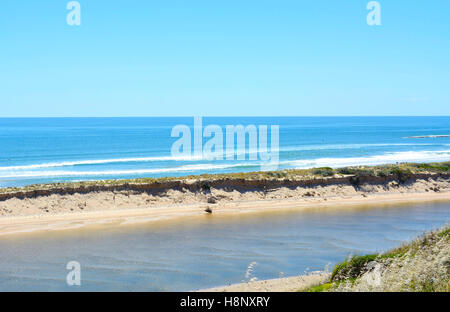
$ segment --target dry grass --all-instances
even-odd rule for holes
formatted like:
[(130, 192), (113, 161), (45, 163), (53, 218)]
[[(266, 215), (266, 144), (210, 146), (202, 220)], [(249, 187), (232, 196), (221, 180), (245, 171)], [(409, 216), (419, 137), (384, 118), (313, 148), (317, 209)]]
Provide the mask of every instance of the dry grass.
[(438, 230), (427, 233), (410, 242), (381, 254), (376, 255), (356, 256), (336, 265), (329, 282), (306, 290), (315, 292), (322, 291), (404, 291), (427, 292), (450, 292), (450, 227), (446, 226)]

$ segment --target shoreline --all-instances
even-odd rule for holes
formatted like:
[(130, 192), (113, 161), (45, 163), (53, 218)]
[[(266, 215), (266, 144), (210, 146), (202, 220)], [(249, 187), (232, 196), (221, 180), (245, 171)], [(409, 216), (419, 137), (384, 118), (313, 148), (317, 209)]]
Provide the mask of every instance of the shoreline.
[(334, 169), (324, 168), (273, 172), (219, 175), (195, 176), (186, 178), (142, 179), (123, 181), (102, 181), (82, 183), (42, 185), (0, 190), (0, 236), (22, 233), (43, 232), (91, 227), (136, 225), (144, 223), (170, 221), (192, 218), (228, 216), (262, 212), (303, 211), (309, 209), (317, 209), (350, 208), (362, 206), (377, 206), (444, 201), (450, 201), (450, 175), (448, 171), (449, 162), (435, 164), (405, 164), (397, 166), (383, 166)]
[(110, 226), (119, 227), (158, 222), (175, 221), (185, 218), (220, 217), (259, 213), (293, 212), (310, 211), (316, 209), (351, 209), (363, 207), (373, 208), (398, 205), (438, 202), (450, 202), (450, 191), (435, 194), (423, 193), (409, 193), (360, 196), (355, 196), (347, 198), (321, 198), (305, 200), (289, 199), (246, 201), (228, 203), (212, 208), (212, 215), (204, 211), (207, 207), (211, 208), (211, 204), (203, 203), (184, 205), (175, 205), (146, 208), (134, 208), (108, 211), (104, 210), (87, 212), (67, 213), (61, 213), (50, 215), (38, 215), (7, 217), (0, 217), (0, 236), (24, 233), (30, 233), (54, 231), (71, 230), (93, 226)]
[(255, 281), (233, 284), (226, 286), (213, 287), (213, 288), (197, 290), (194, 292), (294, 292), (321, 284), (325, 282), (329, 279), (330, 273), (318, 272), (312, 274), (289, 277)]

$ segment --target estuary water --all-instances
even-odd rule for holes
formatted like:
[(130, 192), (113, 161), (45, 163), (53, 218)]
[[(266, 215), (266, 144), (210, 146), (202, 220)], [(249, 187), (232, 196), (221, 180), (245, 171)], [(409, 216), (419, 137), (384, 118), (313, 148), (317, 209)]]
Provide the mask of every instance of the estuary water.
[[(109, 227), (0, 237), (0, 291), (187, 291), (237, 283), (254, 279), (267, 279), (299, 275), (329, 268), (351, 254), (364, 254), (385, 251), (417, 236), (426, 231), (442, 226), (450, 221), (450, 202), (404, 206), (364, 207), (348, 209), (334, 209), (316, 208), (299, 212), (260, 213), (242, 216), (224, 217), (209, 215), (203, 217), (160, 224), (154, 223), (131, 227), (117, 228)], [(67, 286), (66, 276), (70, 272), (65, 268), (69, 261), (78, 261), (81, 267), (81, 286)]]

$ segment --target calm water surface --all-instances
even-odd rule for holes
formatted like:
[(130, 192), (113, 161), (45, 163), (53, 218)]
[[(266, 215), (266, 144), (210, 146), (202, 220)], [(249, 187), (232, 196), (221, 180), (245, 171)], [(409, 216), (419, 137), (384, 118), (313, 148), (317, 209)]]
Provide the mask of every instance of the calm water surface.
[[(0, 238), (0, 291), (77, 291), (170, 291), (191, 290), (242, 282), (252, 278), (265, 279), (296, 275), (323, 269), (329, 264), (333, 265), (350, 254), (363, 254), (381, 251), (391, 248), (428, 230), (442, 226), (450, 221), (450, 202), (424, 205), (330, 210), (322, 209), (301, 212), (267, 213), (230, 217), (207, 216), (193, 220), (160, 225), (151, 224), (130, 228), (92, 230), (86, 229), (82, 230), (18, 236)], [(82, 285), (70, 287), (66, 285), (66, 263), (72, 260), (80, 261)], [(256, 262), (250, 276), (245, 274), (251, 262)]]

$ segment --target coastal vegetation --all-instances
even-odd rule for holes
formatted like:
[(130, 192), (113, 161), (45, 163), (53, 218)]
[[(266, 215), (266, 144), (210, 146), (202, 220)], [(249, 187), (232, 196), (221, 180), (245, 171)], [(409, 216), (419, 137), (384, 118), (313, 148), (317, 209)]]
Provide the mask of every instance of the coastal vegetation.
[(353, 256), (336, 265), (327, 282), (302, 291), (314, 292), (335, 291), (406, 291), (429, 292), (450, 292), (450, 227), (446, 226), (438, 230), (427, 233), (408, 243), (402, 245), (385, 253)]
[(16, 193), (28, 194), (32, 197), (33, 191), (37, 195), (42, 192), (54, 190), (56, 194), (65, 189), (68, 193), (108, 190), (114, 189), (127, 190), (140, 190), (146, 187), (161, 188), (184, 184), (197, 184), (198, 189), (208, 192), (216, 181), (259, 181), (263, 183), (268, 181), (289, 182), (295, 182), (308, 181), (319, 184), (328, 179), (345, 179), (356, 188), (362, 183), (371, 179), (394, 180), (400, 183), (404, 183), (415, 176), (426, 175), (441, 175), (450, 176), (450, 162), (441, 162), (439, 163), (401, 163), (393, 165), (364, 166), (348, 167), (334, 169), (329, 167), (306, 169), (290, 169), (274, 171), (243, 172), (223, 174), (211, 174), (193, 175), (181, 177), (143, 178), (120, 180), (105, 180), (59, 183), (29, 185), (24, 187), (18, 187), (0, 188), (0, 200), (10, 198)]

